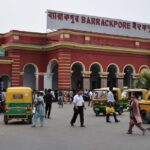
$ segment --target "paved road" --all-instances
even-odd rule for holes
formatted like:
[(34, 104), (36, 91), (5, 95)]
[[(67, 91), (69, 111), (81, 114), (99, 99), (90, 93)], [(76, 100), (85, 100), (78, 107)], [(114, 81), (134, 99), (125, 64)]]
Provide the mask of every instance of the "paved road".
[[(86, 128), (80, 128), (79, 117), (75, 126), (76, 127), (71, 127), (69, 123), (73, 113), (72, 108), (73, 106), (69, 104), (64, 105), (64, 108), (58, 108), (57, 104), (55, 103), (52, 110), (52, 119), (46, 119), (45, 122), (44, 127), (31, 128), (31, 125), (25, 124), (21, 122), (11, 122), (7, 125), (4, 125), (2, 121), (3, 115), (0, 116), (0, 150), (99, 150), (97, 149), (106, 150), (148, 150), (150, 146), (150, 133), (147, 132), (145, 136), (142, 136), (140, 131), (135, 128), (133, 135), (127, 135), (126, 133), (128, 126), (128, 114), (127, 112), (122, 115), (117, 117), (122, 121), (119, 123), (114, 122), (110, 123), (105, 123), (105, 116), (100, 116), (96, 117), (92, 110), (89, 106), (85, 112), (85, 122)], [(144, 127), (150, 127), (150, 125), (144, 125)], [(110, 119), (113, 121), (113, 118)]]

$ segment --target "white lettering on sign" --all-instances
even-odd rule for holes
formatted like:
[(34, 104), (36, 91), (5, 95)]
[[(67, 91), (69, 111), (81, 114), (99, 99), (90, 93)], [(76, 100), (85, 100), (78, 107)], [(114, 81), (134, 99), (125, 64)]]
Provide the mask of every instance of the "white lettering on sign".
[(150, 39), (150, 24), (146, 24), (135, 22), (125, 21), (123, 20), (106, 18), (91, 16), (74, 14), (70, 13), (62, 12), (58, 11), (48, 10), (47, 13), (47, 29), (53, 30), (62, 29), (74, 29), (78, 30), (94, 32), (101, 33), (117, 35), (135, 37), (146, 38)]

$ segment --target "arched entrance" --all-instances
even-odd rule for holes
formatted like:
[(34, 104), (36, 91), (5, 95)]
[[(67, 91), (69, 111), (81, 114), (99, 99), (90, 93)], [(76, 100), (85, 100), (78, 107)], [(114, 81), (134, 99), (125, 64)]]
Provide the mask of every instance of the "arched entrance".
[(116, 77), (117, 71), (117, 67), (116, 66), (112, 64), (112, 65), (109, 66), (107, 72), (108, 72), (107, 85), (109, 87), (117, 87), (117, 75)]
[(53, 60), (49, 62), (47, 69), (47, 71), (44, 77), (44, 88), (55, 90), (59, 89), (58, 88), (58, 62), (55, 60)]
[(74, 89), (83, 89), (83, 74), (82, 76), (83, 69), (82, 65), (79, 63), (75, 63), (74, 65), (73, 63), (72, 69), (71, 84), (71, 88)]
[(0, 90), (6, 90), (9, 86), (10, 88), (10, 83), (11, 85), (10, 80), (9, 76), (6, 75), (2, 75), (0, 78)]
[(100, 71), (100, 66), (97, 64), (93, 64), (90, 69), (91, 73), (90, 76), (90, 89), (92, 90), (96, 88), (100, 88), (101, 83), (99, 82), (101, 82), (100, 77), (100, 73), (99, 75)]
[(33, 90), (38, 90), (38, 75), (37, 73), (36, 75), (37, 71), (35, 67), (36, 66), (32, 64), (28, 64), (24, 67), (24, 71), (22, 72), (24, 72), (23, 79), (23, 86), (31, 87)]
[(124, 86), (130, 88), (132, 88), (133, 82), (133, 68), (130, 66), (126, 66), (124, 70), (125, 75), (124, 76)]

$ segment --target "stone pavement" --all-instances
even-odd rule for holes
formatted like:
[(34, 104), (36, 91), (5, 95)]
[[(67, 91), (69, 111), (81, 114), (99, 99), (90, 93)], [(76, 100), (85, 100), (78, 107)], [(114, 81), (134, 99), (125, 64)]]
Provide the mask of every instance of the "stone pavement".
[[(96, 117), (91, 107), (86, 106), (87, 108), (85, 111), (85, 123), (86, 127), (81, 129), (79, 121), (79, 115), (77, 121), (74, 128), (70, 126), (70, 121), (72, 117), (73, 113), (73, 105), (69, 104), (64, 104), (64, 108), (58, 108), (57, 103), (53, 103), (52, 110), (51, 119), (45, 119), (44, 127), (39, 127), (33, 128), (28, 124), (16, 121), (11, 121), (8, 125), (4, 125), (3, 120), (3, 114), (0, 115), (0, 150), (99, 150), (97, 149), (104, 150), (148, 150), (150, 145), (150, 131), (145, 134), (147, 135), (142, 136), (141, 132), (135, 127), (133, 135), (127, 135), (126, 133), (128, 126), (128, 112), (123, 113), (123, 115), (117, 117), (122, 122), (118, 123), (115, 123), (112, 116), (111, 119), (112, 123), (105, 123), (105, 116), (100, 116)], [(150, 127), (150, 125), (142, 125), (145, 127)]]

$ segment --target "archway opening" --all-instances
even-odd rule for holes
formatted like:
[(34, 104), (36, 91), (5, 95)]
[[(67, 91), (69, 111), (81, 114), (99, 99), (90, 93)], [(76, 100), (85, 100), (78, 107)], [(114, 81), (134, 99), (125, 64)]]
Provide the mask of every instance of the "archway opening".
[(130, 88), (132, 88), (133, 82), (133, 70), (131, 66), (126, 66), (124, 70), (125, 75), (124, 76), (124, 86)]
[(11, 85), (10, 81), (10, 77), (6, 75), (4, 75), (0, 77), (0, 90), (6, 90), (9, 86), (10, 88), (10, 83)]
[(25, 66), (24, 71), (23, 82), (23, 86), (31, 87), (33, 90), (36, 90), (36, 70), (34, 65), (30, 64), (29, 64)]
[(53, 61), (51, 65), (52, 81), (52, 88), (53, 90), (57, 90), (58, 88), (58, 63), (55, 61)]
[(83, 68), (81, 64), (80, 63), (76, 63), (72, 66), (72, 70), (71, 83), (71, 87), (73, 90), (78, 89), (83, 89), (83, 76), (82, 71), (83, 73)]
[(117, 67), (114, 65), (110, 65), (108, 68), (108, 72), (109, 72), (107, 80), (107, 86), (110, 87), (117, 87), (117, 79), (116, 75), (117, 71)]
[(93, 64), (90, 69), (91, 72), (90, 77), (90, 89), (92, 90), (96, 88), (100, 88), (101, 83), (99, 82), (101, 82), (100, 77), (100, 73), (99, 75), (100, 71), (100, 68), (98, 64)]

